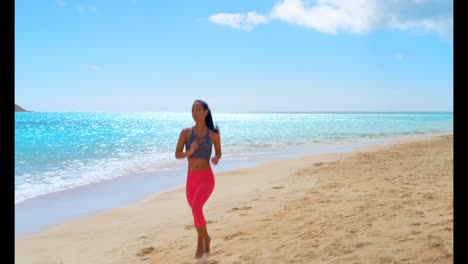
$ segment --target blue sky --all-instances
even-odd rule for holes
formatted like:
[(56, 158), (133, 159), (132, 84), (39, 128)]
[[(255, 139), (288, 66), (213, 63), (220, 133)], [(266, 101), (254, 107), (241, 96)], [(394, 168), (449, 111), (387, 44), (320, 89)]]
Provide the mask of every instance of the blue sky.
[(15, 103), (29, 110), (40, 111), (107, 111), (112, 112), (135, 111), (190, 111), (194, 99), (203, 99), (217, 112), (292, 111), (453, 111), (453, 1), (435, 0), (409, 0), (401, 1), (379, 0), (284, 0), (168, 1), (146, 0), (15, 0)]

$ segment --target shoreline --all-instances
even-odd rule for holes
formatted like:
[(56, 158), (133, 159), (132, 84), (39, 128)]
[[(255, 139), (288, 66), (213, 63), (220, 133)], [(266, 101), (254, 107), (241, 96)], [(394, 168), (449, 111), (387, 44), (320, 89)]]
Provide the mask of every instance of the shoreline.
[[(205, 208), (210, 233), (212, 237), (212, 255), (208, 258), (229, 263), (256, 263), (262, 260), (288, 261), (290, 257), (304, 263), (320, 258), (325, 263), (347, 263), (351, 260), (365, 260), (369, 258), (384, 263), (400, 250), (409, 253), (419, 252), (417, 246), (428, 247), (429, 255), (417, 256), (417, 260), (435, 255), (443, 263), (453, 255), (446, 233), (439, 235), (438, 231), (427, 234), (434, 225), (450, 231), (450, 222), (443, 222), (453, 219), (452, 209), (445, 199), (434, 199), (439, 196), (450, 197), (450, 171), (445, 171), (454, 161), (446, 144), (453, 144), (453, 134), (360, 147), (348, 152), (332, 153), (263, 163), (253, 167), (217, 173), (215, 190)], [(192, 257), (195, 235), (183, 187), (171, 191), (153, 195), (128, 207), (110, 209), (92, 216), (70, 221), (32, 235), (15, 240), (15, 257), (22, 263), (131, 263), (148, 260), (152, 263), (169, 263), (174, 260), (178, 263), (193, 263)], [(411, 215), (402, 217), (395, 213), (399, 205), (380, 211), (389, 202), (414, 206), (422, 202), (428, 209), (410, 210)], [(377, 189), (388, 190), (384, 182), (388, 179), (402, 185), (402, 196), (389, 189), (389, 196), (379, 197), (378, 193), (371, 199), (362, 200), (362, 196), (374, 195)], [(358, 232), (367, 221), (371, 221), (369, 228), (380, 234), (384, 231), (395, 232), (402, 230), (409, 233), (380, 236)], [(299, 247), (304, 251), (313, 248), (311, 252), (296, 252), (294, 256), (282, 253), (282, 248), (289, 248), (297, 242), (307, 243)], [(386, 250), (383, 244), (389, 245), (385, 240), (390, 238), (402, 240), (403, 249)], [(340, 240), (353, 235), (361, 236), (355, 248)], [(343, 217), (351, 217), (343, 227), (329, 228), (331, 216), (337, 222), (343, 221)], [(429, 222), (419, 221), (417, 226), (404, 227), (426, 214), (430, 215)], [(305, 245), (318, 239), (325, 233), (329, 234), (319, 242), (327, 246)], [(301, 237), (312, 239), (296, 241), (284, 232), (290, 233), (292, 228), (296, 228), (294, 238)], [(398, 175), (412, 172), (408, 174), (417, 182), (407, 182)], [(435, 173), (448, 173), (443, 179), (425, 177)], [(445, 181), (435, 186), (416, 183), (423, 181)], [(369, 170), (380, 169), (383, 179), (376, 178)], [(406, 234), (431, 243), (412, 243), (413, 238), (406, 238)], [(349, 253), (371, 247), (363, 256)], [(287, 217), (288, 225), (281, 225), (274, 219)], [(385, 219), (396, 227), (400, 224), (399, 229), (386, 229)], [(382, 215), (373, 217), (360, 209), (364, 208)], [(419, 200), (407, 200), (420, 193), (424, 196)], [(415, 166), (420, 164), (417, 159), (424, 159), (426, 166)], [(426, 188), (415, 192), (406, 192), (412, 188)], [(425, 191), (440, 188), (444, 187), (443, 192)], [(332, 193), (348, 199), (336, 200)], [(333, 180), (337, 175), (345, 175), (339, 181)], [(422, 260), (414, 262), (411, 258), (405, 262), (426, 263)], [(77, 252), (83, 253), (77, 261)], [(445, 209), (438, 214), (432, 211)], [(347, 257), (348, 262), (342, 260), (343, 256)], [(267, 228), (273, 225), (277, 230)], [(379, 219), (388, 214), (389, 218)], [(445, 155), (432, 155), (439, 152)], [(317, 209), (323, 213), (316, 214)], [(419, 231), (409, 229), (424, 229)]]
[[(172, 171), (142, 173), (119, 177), (106, 181), (90, 184), (39, 196), (26, 200), (15, 205), (15, 239), (31, 235), (70, 221), (94, 215), (109, 210), (130, 206), (137, 203), (168, 192), (183, 188), (185, 184), (185, 170), (177, 169)], [(253, 161), (230, 161), (226, 164), (222, 164), (212, 167), (215, 174), (241, 169), (252, 168), (269, 162), (290, 160), (300, 158), (314, 157), (330, 153), (337, 154), (349, 152), (367, 146), (378, 146), (417, 139), (429, 138), (444, 135), (451, 135), (452, 131), (451, 132), (413, 134), (388, 137), (364, 139), (327, 146), (323, 145), (291, 147), (284, 153), (277, 153), (274, 157), (259, 158)], [(45, 214), (44, 208), (52, 208)], [(35, 221), (31, 222), (32, 217)]]

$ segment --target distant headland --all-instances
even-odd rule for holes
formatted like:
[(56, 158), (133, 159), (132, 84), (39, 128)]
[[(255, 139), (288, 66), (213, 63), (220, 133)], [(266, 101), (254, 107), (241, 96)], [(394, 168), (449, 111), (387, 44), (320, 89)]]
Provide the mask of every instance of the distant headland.
[(30, 112), (26, 110), (20, 106), (16, 104), (15, 105), (15, 112)]

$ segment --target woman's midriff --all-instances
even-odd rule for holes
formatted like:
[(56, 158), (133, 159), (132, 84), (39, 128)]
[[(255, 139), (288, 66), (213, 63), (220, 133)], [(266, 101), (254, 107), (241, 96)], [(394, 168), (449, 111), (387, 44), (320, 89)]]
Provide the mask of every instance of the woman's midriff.
[(197, 158), (188, 158), (188, 170), (191, 171), (197, 171), (205, 169), (210, 168), (210, 165), (209, 160), (205, 159)]

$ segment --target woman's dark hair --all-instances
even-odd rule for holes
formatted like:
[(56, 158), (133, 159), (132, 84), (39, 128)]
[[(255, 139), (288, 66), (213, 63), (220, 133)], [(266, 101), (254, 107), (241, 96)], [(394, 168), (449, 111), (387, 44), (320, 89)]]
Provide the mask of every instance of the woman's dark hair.
[(204, 110), (208, 110), (208, 113), (205, 119), (205, 122), (208, 128), (217, 133), (219, 133), (219, 127), (216, 125), (215, 127), (214, 125), (212, 116), (211, 111), (209, 108), (207, 103), (202, 100), (197, 99), (197, 100), (194, 101), (194, 103), (200, 103), (202, 106)]

